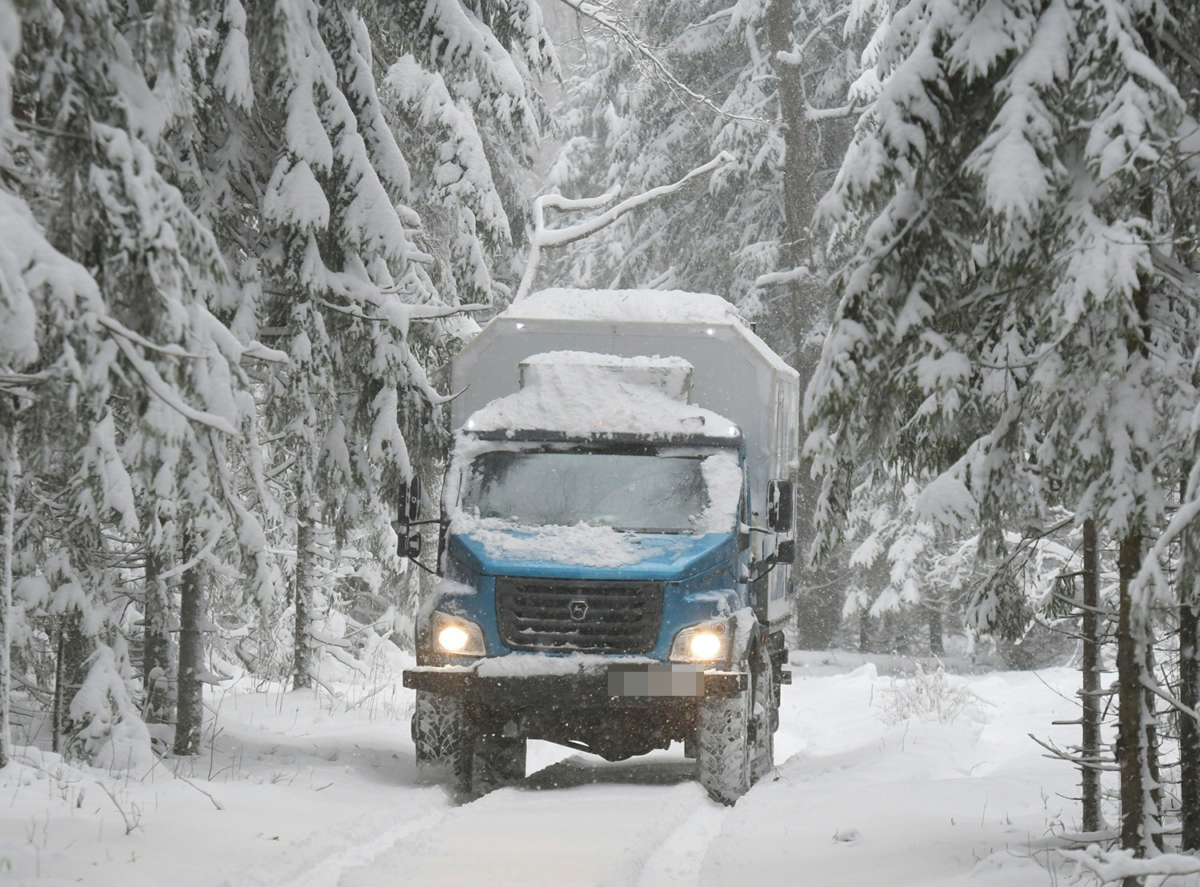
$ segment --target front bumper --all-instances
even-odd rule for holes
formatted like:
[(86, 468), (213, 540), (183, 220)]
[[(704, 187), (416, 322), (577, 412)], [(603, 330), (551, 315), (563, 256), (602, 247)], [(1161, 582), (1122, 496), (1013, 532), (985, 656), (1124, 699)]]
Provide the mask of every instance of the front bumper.
[(737, 672), (700, 670), (692, 666), (656, 663), (615, 663), (570, 674), (485, 676), (477, 674), (474, 667), (420, 666), (403, 671), (404, 687), (460, 698), (470, 704), (492, 708), (536, 708), (540, 706), (601, 707), (620, 705), (652, 704), (665, 698), (731, 697), (748, 687), (748, 674)]
[[(555, 673), (477, 674), (479, 666), (497, 667), (497, 660), (485, 660), (472, 666), (420, 666), (404, 671), (403, 682), (407, 688), (460, 699), (472, 730), (480, 734), (547, 740), (596, 753), (610, 760), (619, 760), (694, 737), (701, 702), (706, 697), (734, 695), (748, 685), (748, 676), (742, 673), (688, 669), (656, 662), (610, 663)], [(565, 660), (554, 660), (550, 667), (569, 665)]]

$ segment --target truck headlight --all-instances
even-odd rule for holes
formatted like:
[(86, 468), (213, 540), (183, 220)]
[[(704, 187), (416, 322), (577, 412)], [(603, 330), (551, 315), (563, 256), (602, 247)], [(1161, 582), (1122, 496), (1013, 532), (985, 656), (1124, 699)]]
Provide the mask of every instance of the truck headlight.
[(434, 612), (432, 623), (435, 652), (466, 656), (485, 656), (486, 652), (482, 630), (477, 624), (465, 619), (440, 612)]
[(711, 662), (728, 659), (729, 635), (725, 621), (715, 621), (684, 628), (675, 636), (669, 656), (670, 660), (676, 662)]

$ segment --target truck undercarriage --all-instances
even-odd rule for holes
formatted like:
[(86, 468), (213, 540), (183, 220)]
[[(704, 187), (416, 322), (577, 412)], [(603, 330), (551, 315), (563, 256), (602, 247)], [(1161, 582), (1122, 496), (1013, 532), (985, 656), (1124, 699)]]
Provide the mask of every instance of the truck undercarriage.
[[(445, 767), (453, 773), (457, 791), (468, 797), (524, 777), (526, 740), (547, 740), (616, 761), (682, 742), (687, 756), (696, 758), (699, 778), (716, 800), (731, 804), (772, 766), (773, 735), (778, 725), (779, 687), (786, 677), (780, 656), (772, 656), (765, 638), (755, 643), (743, 670), (694, 670), (696, 694), (613, 695), (621, 680), (614, 670), (594, 667), (576, 674), (485, 676), (469, 668), (429, 666), (407, 670), (404, 684), (418, 691), (412, 729), (419, 764)], [(676, 674), (687, 677), (689, 671), (681, 668)], [(675, 680), (676, 689), (689, 682)]]

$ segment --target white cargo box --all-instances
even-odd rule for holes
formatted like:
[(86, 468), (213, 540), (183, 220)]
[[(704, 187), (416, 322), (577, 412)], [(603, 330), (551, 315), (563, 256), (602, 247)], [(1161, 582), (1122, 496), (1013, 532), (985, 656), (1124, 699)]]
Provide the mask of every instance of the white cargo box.
[(732, 305), (718, 296), (665, 291), (601, 291), (554, 289), (530, 295), (493, 319), (465, 346), (452, 364), (452, 388), (460, 394), (451, 404), (452, 427), (457, 431), (472, 413), (496, 399), (521, 389), (521, 367), (531, 356), (553, 351), (572, 351), (624, 357), (679, 357), (692, 366), (690, 401), (734, 421), (742, 430), (755, 471), (755, 496), (764, 496), (768, 478), (790, 478), (799, 461), (799, 382), (797, 374), (738, 318)]

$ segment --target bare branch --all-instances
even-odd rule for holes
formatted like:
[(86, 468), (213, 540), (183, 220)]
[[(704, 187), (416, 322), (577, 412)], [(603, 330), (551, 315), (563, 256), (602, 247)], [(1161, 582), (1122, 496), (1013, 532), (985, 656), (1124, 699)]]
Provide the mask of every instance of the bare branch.
[(676, 77), (659, 57), (631, 29), (615, 18), (601, 5), (583, 0), (559, 0), (581, 16), (594, 22), (609, 31), (634, 54), (644, 59), (672, 86), (713, 113), (727, 119), (736, 120), (764, 126), (768, 121), (758, 118), (730, 113), (721, 108), (706, 96), (689, 88)]
[(1196, 74), (1200, 74), (1200, 56), (1186, 48), (1179, 40), (1174, 33), (1164, 28), (1159, 36), (1163, 43), (1179, 56)]

